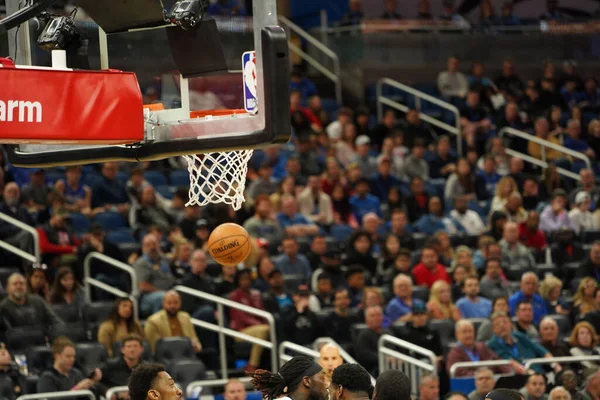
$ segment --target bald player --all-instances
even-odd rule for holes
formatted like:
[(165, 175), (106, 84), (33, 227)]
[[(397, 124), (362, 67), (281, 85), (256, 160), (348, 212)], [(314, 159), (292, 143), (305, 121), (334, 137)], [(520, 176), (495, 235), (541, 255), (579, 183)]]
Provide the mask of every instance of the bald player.
[(326, 373), (329, 382), (334, 369), (343, 364), (343, 360), (340, 353), (339, 349), (336, 345), (332, 344), (324, 344), (320, 349), (320, 356), (318, 361), (320, 365)]

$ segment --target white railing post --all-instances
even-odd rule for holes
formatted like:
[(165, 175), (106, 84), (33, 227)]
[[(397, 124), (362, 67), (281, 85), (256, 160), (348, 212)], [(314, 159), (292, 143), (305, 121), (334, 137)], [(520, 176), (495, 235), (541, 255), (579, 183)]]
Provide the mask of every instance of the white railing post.
[(32, 255), (0, 239), (0, 247), (32, 263), (41, 263), (41, 257), (39, 239), (39, 235), (36, 229), (21, 221), (1, 212), (0, 214), (0, 219), (7, 223), (15, 226), (27, 232), (33, 236), (33, 250), (34, 254)]
[[(119, 296), (130, 297), (136, 298), (139, 296), (139, 292), (137, 278), (134, 268), (131, 266), (98, 252), (90, 252), (84, 260), (84, 282), (89, 282), (89, 284), (83, 286), (88, 303), (91, 301), (91, 287), (94, 286)], [(129, 276), (131, 281), (131, 293), (126, 293), (121, 291), (103, 283), (91, 277), (91, 263), (94, 258), (116, 268), (126, 272)], [(115, 294), (117, 290), (120, 294)], [(101, 288), (100, 284), (104, 285)]]
[(65, 391), (44, 393), (40, 393), (23, 395), (18, 397), (17, 400), (39, 400), (44, 399), (71, 398), (86, 397), (92, 400), (96, 400), (96, 396), (89, 390), (74, 390), (72, 391)]
[(112, 397), (117, 394), (120, 393), (124, 393), (129, 391), (129, 390), (128, 386), (119, 386), (115, 387), (111, 387), (106, 393), (106, 394), (105, 398), (108, 400), (112, 400)]
[(474, 369), (485, 367), (512, 366), (512, 360), (488, 360), (490, 361), (466, 362), (460, 362), (454, 363), (451, 367), (449, 372), (450, 374), (450, 378), (456, 377), (456, 372), (459, 368)]

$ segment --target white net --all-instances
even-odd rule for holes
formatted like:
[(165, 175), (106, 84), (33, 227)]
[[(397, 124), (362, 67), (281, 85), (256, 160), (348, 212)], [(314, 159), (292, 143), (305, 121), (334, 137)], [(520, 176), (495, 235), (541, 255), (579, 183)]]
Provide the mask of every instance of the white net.
[(223, 203), (230, 204), (234, 210), (239, 210), (245, 200), (244, 194), (249, 161), (254, 150), (231, 151), (184, 156), (188, 163), (188, 168), (190, 179), (189, 200), (186, 206), (196, 205), (204, 206), (210, 203)]

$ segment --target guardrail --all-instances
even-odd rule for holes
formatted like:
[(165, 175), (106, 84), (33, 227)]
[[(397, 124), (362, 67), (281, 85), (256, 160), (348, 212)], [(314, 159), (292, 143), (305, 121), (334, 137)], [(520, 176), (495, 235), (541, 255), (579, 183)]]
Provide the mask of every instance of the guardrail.
[[(192, 398), (194, 393), (197, 388), (223, 386), (230, 381), (227, 379), (215, 379), (213, 380), (208, 380), (194, 381), (188, 384), (186, 391), (186, 398)], [(243, 383), (250, 383), (251, 377), (244, 377), (235, 379)]]
[(453, 364), (450, 369), (449, 373), (451, 378), (456, 378), (456, 372), (459, 368), (474, 369), (485, 367), (512, 366), (512, 360), (488, 360), (490, 361), (466, 362), (458, 362)]
[[(383, 106), (385, 105), (399, 111), (406, 113), (411, 109), (407, 106), (383, 95), (383, 86), (390, 86), (396, 89), (404, 92), (415, 97), (415, 108), (419, 113), (420, 119), (432, 125), (457, 136), (457, 153), (462, 156), (462, 132), (460, 124), (460, 112), (456, 106), (418, 90), (389, 78), (382, 78), (377, 82), (376, 89), (377, 115), (380, 122), (383, 118)], [(446, 123), (421, 112), (421, 101), (423, 100), (432, 103), (452, 113), (455, 117), (455, 127)]]
[(278, 17), (280, 24), (312, 45), (332, 61), (333, 68), (329, 69), (316, 59), (307, 53), (290, 41), (289, 46), (290, 50), (304, 60), (314, 68), (321, 73), (335, 84), (336, 101), (340, 106), (342, 103), (342, 97), (341, 68), (339, 58), (336, 53), (309, 33), (282, 15)]
[(600, 356), (570, 356), (564, 357), (542, 358), (538, 358), (526, 360), (524, 365), (526, 369), (530, 369), (532, 365), (538, 365), (558, 363), (573, 363), (589, 361), (600, 361)]
[(113, 396), (119, 393), (124, 393), (129, 391), (129, 390), (128, 386), (118, 386), (116, 387), (111, 387), (106, 393), (106, 394), (105, 398), (108, 400), (112, 400)]
[[(271, 313), (241, 304), (237, 302), (180, 285), (173, 288), (176, 291), (208, 301), (216, 304), (217, 314), (217, 324), (211, 323), (193, 318), (191, 319), (192, 324), (201, 328), (209, 330), (217, 333), (219, 338), (219, 352), (221, 367), (221, 375), (224, 379), (228, 379), (227, 358), (227, 352), (225, 340), (225, 336), (229, 336), (244, 341), (259, 345), (271, 351), (271, 367), (274, 372), (278, 369), (277, 339), (275, 319)], [(265, 319), (269, 326), (270, 341), (262, 340), (226, 327), (224, 326), (225, 316), (225, 306), (245, 312)]]
[[(509, 148), (505, 149), (507, 154), (513, 157), (518, 157), (530, 163), (545, 169), (550, 165), (546, 160), (546, 148), (554, 150), (577, 159), (581, 160), (586, 164), (587, 168), (591, 168), (591, 163), (589, 157), (579, 152), (574, 151), (563, 146), (554, 143), (531, 134), (509, 127), (505, 127), (498, 132), (499, 137), (503, 137), (508, 135), (518, 137), (540, 145), (541, 149), (541, 159), (535, 158), (527, 154), (522, 153)], [(573, 172), (557, 166), (557, 172), (560, 174), (575, 180), (581, 180), (580, 176)]]
[[(110, 293), (118, 297), (127, 297), (131, 299), (134, 307), (134, 314), (137, 318), (138, 313), (137, 310), (137, 298), (139, 294), (137, 278), (135, 271), (131, 266), (98, 252), (90, 252), (84, 260), (84, 292), (88, 302), (92, 302), (91, 295), (92, 286)], [(131, 292), (128, 293), (113, 287), (103, 282), (91, 277), (91, 262), (95, 259), (99, 260), (109, 265), (126, 272), (130, 276), (131, 284)]]
[[(436, 355), (430, 350), (415, 345), (411, 343), (388, 334), (384, 334), (379, 339), (378, 344), (379, 374), (390, 369), (397, 369), (401, 370), (408, 376), (411, 381), (411, 393), (416, 397), (418, 393), (418, 384), (420, 376), (424, 373), (437, 375), (437, 365), (438, 363)], [(399, 352), (394, 348), (401, 348), (423, 357), (426, 361), (421, 360), (412, 356)]]
[(39, 239), (39, 235), (36, 229), (4, 213), (0, 213), (0, 220), (15, 226), (30, 233), (33, 237), (33, 255), (2, 240), (0, 240), (0, 247), (32, 263), (37, 263), (41, 262), (41, 257)]
[(17, 400), (29, 400), (48, 399), (65, 398), (69, 398), (86, 397), (92, 400), (96, 400), (96, 396), (89, 390), (77, 390), (73, 391), (65, 391), (44, 393), (40, 393), (23, 395), (18, 397)]

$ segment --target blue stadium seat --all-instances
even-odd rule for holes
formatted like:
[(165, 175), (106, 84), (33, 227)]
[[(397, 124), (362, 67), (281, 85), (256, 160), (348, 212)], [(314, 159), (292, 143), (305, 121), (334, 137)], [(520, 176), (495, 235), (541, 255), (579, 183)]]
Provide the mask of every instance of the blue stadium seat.
[(181, 187), (179, 186), (185, 187), (189, 187), (190, 182), (189, 181), (189, 172), (186, 170), (175, 170), (171, 172), (170, 177), (171, 184), (174, 186)]
[(109, 231), (121, 228), (127, 228), (127, 221), (119, 213), (115, 212), (107, 211), (109, 212), (104, 212), (97, 214), (94, 218), (94, 222), (99, 224), (107, 231)]
[(469, 393), (475, 390), (475, 381), (474, 377), (467, 377), (463, 378), (450, 378), (450, 390), (454, 392)]
[(171, 191), (170, 187), (165, 185), (155, 186), (155, 191), (163, 197), (170, 200), (173, 198), (173, 191)]
[(98, 183), (102, 181), (103, 177), (101, 175), (94, 171), (91, 172), (86, 174), (85, 173), (82, 179), (82, 183), (90, 187), (90, 188), (94, 188)]
[(145, 180), (146, 180), (155, 187), (158, 186), (168, 185), (168, 182), (166, 176), (162, 173), (158, 171), (145, 171), (144, 176)]
[(352, 228), (347, 225), (341, 224), (335, 224), (337, 225), (333, 225), (330, 229), (330, 234), (335, 240), (340, 241), (346, 241), (354, 231)]
[(117, 173), (116, 180), (123, 185), (127, 185), (126, 184), (130, 177), (130, 173), (125, 171), (120, 171)]
[(107, 236), (107, 240), (115, 244), (128, 243), (137, 243), (137, 241), (129, 229), (119, 229), (112, 231), (108, 232)]
[(45, 170), (46, 183), (52, 185), (59, 180), (63, 179), (64, 181), (65, 177), (64, 171), (60, 171), (52, 169), (48, 169), (50, 170)]
[(71, 225), (76, 234), (80, 235), (88, 233), (90, 228), (91, 222), (88, 216), (78, 213), (71, 213)]

